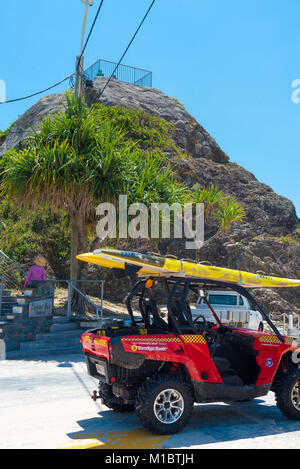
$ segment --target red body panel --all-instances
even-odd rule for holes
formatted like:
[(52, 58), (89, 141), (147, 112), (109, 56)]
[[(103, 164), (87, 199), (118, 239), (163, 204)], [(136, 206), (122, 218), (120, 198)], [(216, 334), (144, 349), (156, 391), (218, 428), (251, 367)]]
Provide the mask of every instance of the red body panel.
[(209, 350), (206, 341), (202, 336), (190, 335), (172, 336), (168, 335), (160, 336), (133, 336), (122, 339), (123, 346), (126, 352), (131, 352), (145, 354), (146, 359), (181, 363), (185, 365), (193, 381), (202, 381), (201, 373), (206, 373), (210, 377), (206, 381), (211, 382), (222, 383), (222, 380), (210, 356)]
[[(207, 375), (206, 383), (223, 383), (222, 379), (211, 357), (208, 346), (204, 338), (200, 335), (137, 335), (135, 336), (128, 336), (120, 338), (125, 352), (145, 355), (146, 359), (164, 362), (173, 362), (180, 363), (186, 366), (192, 381), (197, 382), (204, 381), (202, 375)], [(282, 355), (289, 350), (294, 350), (298, 347), (292, 345), (292, 339), (286, 337), (284, 344), (274, 335), (243, 329), (236, 329), (235, 333), (254, 337), (254, 349), (258, 351), (256, 361), (261, 370), (255, 385), (264, 385), (272, 382), (277, 371)], [(111, 337), (108, 337), (87, 332), (81, 338), (83, 352), (91, 355), (109, 360), (110, 356), (109, 343)]]
[(259, 352), (255, 360), (260, 368), (260, 372), (257, 380), (256, 385), (262, 385), (272, 383), (279, 366), (282, 357), (286, 352), (290, 350), (292, 351), (297, 349), (297, 345), (293, 345), (293, 338), (284, 337), (285, 343), (283, 343), (274, 335), (246, 329), (239, 329), (235, 332), (254, 337), (254, 341), (253, 348)]
[(108, 346), (110, 338), (98, 335), (92, 333), (86, 332), (81, 338), (82, 347), (83, 349), (83, 353), (88, 353), (97, 356), (105, 358), (109, 360), (110, 356), (109, 355), (109, 350)]

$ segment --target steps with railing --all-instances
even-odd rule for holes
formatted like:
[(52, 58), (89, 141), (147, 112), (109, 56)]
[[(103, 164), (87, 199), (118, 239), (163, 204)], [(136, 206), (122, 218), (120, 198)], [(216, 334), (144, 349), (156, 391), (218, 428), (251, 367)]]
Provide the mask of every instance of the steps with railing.
[(6, 359), (19, 359), (40, 357), (59, 354), (63, 355), (67, 354), (82, 353), (82, 349), (80, 341), (81, 336), (85, 330), (76, 323), (68, 321), (66, 317), (54, 316), (52, 322), (49, 333), (37, 334), (34, 341), (26, 341), (21, 343), (19, 350), (8, 352), (6, 355)]
[[(83, 319), (72, 312), (72, 301), (74, 293), (79, 296), (89, 310), (94, 310), (96, 321), (102, 322), (103, 314), (103, 291), (104, 281), (79, 280), (80, 289), (75, 282), (70, 280), (57, 280), (35, 281), (31, 283), (30, 287), (23, 290), (24, 279), (27, 274), (21, 267), (0, 250), (0, 339), (3, 339), (10, 348), (7, 354), (7, 359), (13, 359), (40, 356), (49, 354), (81, 352), (81, 348), (79, 339), (85, 329), (80, 324)], [(52, 311), (52, 316), (45, 318), (47, 325), (41, 333), (38, 316), (37, 317), (36, 325), (31, 326), (35, 319), (30, 314), (31, 303), (52, 299), (54, 301), (55, 288), (67, 290), (68, 294), (64, 312), (61, 316), (57, 316), (54, 307)], [(96, 282), (101, 284), (99, 304), (94, 303), (81, 289), (82, 281), (84, 285)], [(21, 332), (22, 339), (19, 332), (29, 327), (28, 334)]]

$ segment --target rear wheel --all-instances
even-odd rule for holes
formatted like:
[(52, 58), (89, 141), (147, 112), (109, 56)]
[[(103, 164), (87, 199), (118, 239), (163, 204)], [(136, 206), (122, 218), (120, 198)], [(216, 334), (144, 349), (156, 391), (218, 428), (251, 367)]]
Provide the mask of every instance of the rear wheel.
[(176, 378), (165, 375), (159, 375), (151, 379), (146, 380), (144, 384), (139, 389), (136, 402), (136, 411), (137, 415), (144, 427), (156, 434), (173, 434), (178, 432), (187, 424), (191, 417), (193, 408), (194, 400), (192, 391), (190, 386)]
[(111, 386), (105, 383), (99, 382), (99, 397), (101, 398), (103, 405), (117, 412), (130, 412), (134, 411), (134, 404), (129, 404), (122, 402), (122, 400), (117, 398), (113, 393), (112, 390)]
[(295, 420), (300, 420), (300, 370), (296, 370), (290, 373), (284, 373), (280, 378), (276, 386), (275, 392), (276, 402), (278, 407), (281, 411), (288, 419)]

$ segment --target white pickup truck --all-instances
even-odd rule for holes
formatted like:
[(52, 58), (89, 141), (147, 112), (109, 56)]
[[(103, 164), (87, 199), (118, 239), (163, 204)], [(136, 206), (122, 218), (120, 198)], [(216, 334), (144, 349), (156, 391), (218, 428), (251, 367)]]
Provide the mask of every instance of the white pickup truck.
[[(263, 319), (261, 314), (256, 310), (254, 305), (251, 305), (248, 299), (235, 292), (225, 291), (207, 291), (205, 295), (207, 300), (210, 304), (222, 323), (223, 324), (252, 329), (253, 330), (263, 331)], [(190, 306), (193, 318), (202, 315), (207, 321), (216, 322), (213, 317), (208, 307), (200, 294), (195, 307)]]

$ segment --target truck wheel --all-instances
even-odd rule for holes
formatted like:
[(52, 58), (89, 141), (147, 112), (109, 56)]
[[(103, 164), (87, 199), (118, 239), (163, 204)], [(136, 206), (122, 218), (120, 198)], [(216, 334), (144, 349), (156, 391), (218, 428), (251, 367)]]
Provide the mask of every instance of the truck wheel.
[(190, 386), (176, 378), (165, 375), (159, 375), (145, 381), (138, 391), (136, 403), (136, 413), (143, 426), (154, 433), (164, 435), (177, 433), (187, 424), (191, 417), (193, 408), (194, 400), (192, 391)]
[(121, 412), (130, 412), (134, 411), (135, 406), (132, 404), (122, 403), (122, 401), (117, 398), (113, 393), (110, 385), (100, 382), (99, 385), (99, 397), (101, 398), (103, 405), (104, 405), (114, 411)]
[(290, 373), (285, 373), (281, 375), (276, 385), (275, 391), (276, 403), (278, 407), (284, 416), (291, 420), (300, 420), (300, 370), (296, 370)]

